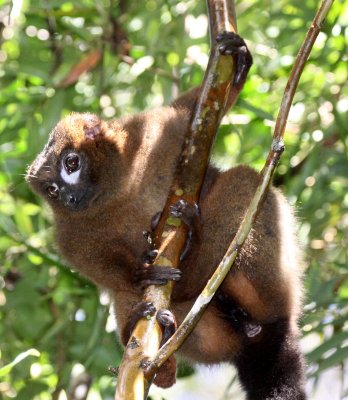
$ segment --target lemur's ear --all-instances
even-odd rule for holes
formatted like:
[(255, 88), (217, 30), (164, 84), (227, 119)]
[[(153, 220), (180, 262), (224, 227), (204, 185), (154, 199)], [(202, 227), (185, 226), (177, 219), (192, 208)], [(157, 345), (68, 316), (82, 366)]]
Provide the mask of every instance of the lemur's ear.
[(84, 116), (84, 120), (83, 127), (85, 138), (91, 140), (95, 140), (99, 137), (104, 135), (105, 131), (105, 124), (100, 118), (95, 115), (91, 114), (85, 114)]

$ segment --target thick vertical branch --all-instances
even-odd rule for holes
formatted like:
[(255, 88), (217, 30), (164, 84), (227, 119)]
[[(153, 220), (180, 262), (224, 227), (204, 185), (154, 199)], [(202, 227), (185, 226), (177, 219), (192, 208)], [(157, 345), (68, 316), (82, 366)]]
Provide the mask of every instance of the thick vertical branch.
[(259, 211), (270, 184), (273, 173), (278, 163), (280, 157), (284, 149), (283, 138), (287, 119), (293, 99), (302, 71), (314, 44), (315, 40), (319, 33), (325, 18), (334, 0), (324, 0), (321, 5), (313, 21), (310, 29), (299, 52), (285, 90), (277, 119), (271, 148), (264, 167), (261, 173), (261, 180), (237, 233), (229, 247), (222, 261), (200, 295), (197, 299), (189, 313), (173, 336), (170, 339), (159, 351), (153, 362), (148, 368), (149, 373), (155, 370), (165, 362), (171, 354), (178, 349), (195, 326), (218, 288), (223, 281), (237, 257), (238, 251), (246, 239), (249, 233)]
[[(185, 244), (187, 233), (187, 227), (181, 221), (170, 216), (169, 208), (179, 200), (183, 199), (190, 203), (198, 202), (199, 195), (209, 158), (213, 142), (229, 96), (230, 85), (233, 80), (233, 59), (229, 56), (220, 56), (215, 38), (218, 33), (226, 31), (236, 31), (233, 1), (221, 0), (208, 0), (211, 42), (211, 52), (209, 62), (205, 76), (183, 147), (181, 160), (177, 169), (172, 187), (160, 221), (155, 232), (155, 246), (160, 250), (154, 264), (171, 268), (178, 267), (180, 254)], [(141, 361), (144, 357), (153, 358), (157, 352), (161, 339), (161, 330), (156, 321), (155, 316), (150, 319), (139, 321), (127, 346), (122, 364), (120, 368), (116, 395), (116, 399), (143, 399), (147, 392), (155, 372), (154, 368), (145, 378), (142, 370), (139, 366)], [(150, 286), (145, 291), (143, 300), (153, 302), (157, 310), (168, 308), (174, 283), (170, 282), (164, 286)]]

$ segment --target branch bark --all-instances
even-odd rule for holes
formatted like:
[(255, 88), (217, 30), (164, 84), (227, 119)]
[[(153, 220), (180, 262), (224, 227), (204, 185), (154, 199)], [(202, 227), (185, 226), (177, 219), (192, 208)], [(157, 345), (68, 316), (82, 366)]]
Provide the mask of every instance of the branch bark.
[[(210, 155), (213, 142), (229, 96), (230, 85), (233, 80), (234, 68), (232, 56), (220, 56), (215, 38), (219, 32), (230, 31), (236, 32), (234, 2), (229, 0), (207, 0), (210, 25), (211, 51), (207, 69), (200, 93), (182, 151), (181, 161), (178, 165), (172, 187), (159, 223), (155, 232), (155, 246), (159, 252), (154, 264), (176, 268), (179, 264), (179, 258), (187, 237), (187, 227), (178, 219), (170, 216), (169, 211), (170, 206), (176, 203), (179, 199), (183, 199), (190, 203), (198, 202), (199, 195)], [(152, 369), (145, 375), (140, 366), (142, 360), (146, 358), (153, 359), (157, 352), (161, 341), (162, 332), (154, 317), (148, 320), (141, 320), (135, 328), (127, 345), (123, 360), (119, 370), (119, 375), (115, 398), (119, 400), (128, 399), (142, 399), (146, 396), (156, 369)], [(153, 302), (157, 310), (168, 308), (173, 286), (173, 281), (164, 286), (149, 286), (144, 293), (143, 300)]]
[(261, 173), (261, 181), (250, 204), (237, 233), (229, 247), (224, 257), (199, 297), (197, 299), (189, 313), (175, 333), (161, 348), (153, 361), (149, 366), (147, 372), (151, 374), (161, 366), (181, 345), (189, 334), (194, 328), (218, 288), (223, 281), (233, 264), (241, 247), (246, 239), (251, 229), (269, 187), (273, 173), (277, 165), (284, 148), (283, 138), (288, 116), (295, 92), (303, 69), (333, 1), (334, 0), (323, 0), (319, 9), (315, 16), (310, 29), (308, 32), (297, 57), (285, 90), (275, 126), (272, 144), (264, 167)]

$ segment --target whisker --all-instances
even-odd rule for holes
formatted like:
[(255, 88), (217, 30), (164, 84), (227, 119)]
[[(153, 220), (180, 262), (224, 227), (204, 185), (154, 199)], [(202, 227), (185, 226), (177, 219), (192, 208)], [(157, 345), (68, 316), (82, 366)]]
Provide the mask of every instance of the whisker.
[(35, 175), (29, 174), (19, 174), (19, 176), (22, 176), (32, 178), (38, 179), (39, 178)]

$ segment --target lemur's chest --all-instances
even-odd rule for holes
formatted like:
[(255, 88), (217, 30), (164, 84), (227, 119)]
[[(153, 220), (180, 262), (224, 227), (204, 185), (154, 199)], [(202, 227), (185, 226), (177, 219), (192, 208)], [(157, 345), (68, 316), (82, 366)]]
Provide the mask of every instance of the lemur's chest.
[(118, 213), (97, 216), (92, 219), (82, 217), (65, 220), (60, 220), (56, 221), (56, 239), (59, 250), (63, 257), (74, 267), (83, 272), (86, 269), (97, 268), (105, 270), (112, 270), (117, 267), (124, 266), (128, 268), (127, 263), (134, 264), (138, 259), (140, 263), (142, 253), (146, 250), (148, 246), (143, 234), (143, 232), (149, 229), (148, 224), (140, 220), (138, 216), (133, 214), (128, 209), (128, 218), (126, 210), (122, 216)]

